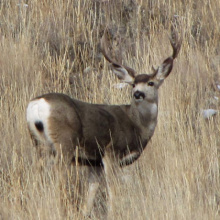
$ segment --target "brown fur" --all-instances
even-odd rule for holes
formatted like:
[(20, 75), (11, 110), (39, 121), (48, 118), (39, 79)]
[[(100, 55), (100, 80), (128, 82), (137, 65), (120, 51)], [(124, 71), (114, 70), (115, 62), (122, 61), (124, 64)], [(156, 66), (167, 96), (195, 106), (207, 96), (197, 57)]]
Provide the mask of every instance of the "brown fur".
[(101, 161), (101, 158), (104, 153), (105, 148), (112, 138), (113, 144), (113, 150), (118, 157), (118, 159), (122, 159), (129, 151), (136, 151), (141, 153), (147, 142), (149, 137), (144, 138), (140, 143), (140, 132), (138, 127), (131, 120), (125, 112), (125, 106), (113, 106), (90, 104), (73, 99), (63, 94), (53, 93), (49, 94), (46, 94), (36, 98), (38, 99), (43, 98), (51, 105), (51, 115), (49, 121), (49, 125), (50, 135), (53, 141), (53, 144), (62, 144), (62, 152), (64, 156), (70, 160), (74, 159), (75, 151), (76, 150), (75, 146), (79, 145), (79, 156), (85, 159)]

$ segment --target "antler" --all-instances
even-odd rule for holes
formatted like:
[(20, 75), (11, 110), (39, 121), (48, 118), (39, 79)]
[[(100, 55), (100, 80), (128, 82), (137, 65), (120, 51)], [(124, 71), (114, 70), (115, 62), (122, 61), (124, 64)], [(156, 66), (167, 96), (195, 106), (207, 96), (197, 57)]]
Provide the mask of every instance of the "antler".
[(158, 79), (163, 80), (169, 75), (172, 70), (173, 66), (173, 61), (177, 56), (180, 50), (182, 42), (182, 35), (178, 35), (177, 28), (172, 25), (171, 32), (170, 42), (173, 49), (173, 55), (164, 60), (162, 64), (155, 70), (154, 70), (153, 74), (151, 74), (152, 77), (157, 76)]
[(178, 34), (177, 27), (173, 24), (172, 23), (171, 30), (171, 36), (168, 38), (170, 38), (170, 42), (173, 49), (173, 53), (172, 57), (174, 60), (177, 56), (180, 50), (182, 42), (182, 34)]
[(126, 69), (130, 76), (135, 77), (136, 73), (135, 70), (129, 67), (118, 63), (113, 60), (113, 59), (108, 56), (107, 52), (108, 50), (107, 51), (106, 40), (107, 42), (106, 37), (106, 32), (108, 31), (105, 31), (102, 38), (101, 39), (101, 50), (104, 56), (108, 62), (110, 62), (113, 66), (114, 67), (124, 67), (122, 68)]

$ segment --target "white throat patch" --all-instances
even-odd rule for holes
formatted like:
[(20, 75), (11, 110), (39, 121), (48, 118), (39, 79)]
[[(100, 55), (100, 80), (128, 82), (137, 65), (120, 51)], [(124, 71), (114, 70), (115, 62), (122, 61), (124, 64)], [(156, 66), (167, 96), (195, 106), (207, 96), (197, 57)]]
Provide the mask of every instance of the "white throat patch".
[(139, 111), (142, 115), (144, 115), (148, 114), (152, 116), (151, 118), (153, 118), (157, 117), (158, 109), (157, 105), (156, 103), (142, 102), (143, 103), (139, 103), (137, 107)]

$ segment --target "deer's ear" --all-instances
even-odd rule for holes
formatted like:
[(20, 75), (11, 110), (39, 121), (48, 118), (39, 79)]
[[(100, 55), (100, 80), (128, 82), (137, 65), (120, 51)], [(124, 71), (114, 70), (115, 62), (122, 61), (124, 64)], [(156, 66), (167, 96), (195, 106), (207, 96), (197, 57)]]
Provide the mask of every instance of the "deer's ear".
[(112, 64), (112, 70), (118, 78), (119, 79), (123, 82), (127, 83), (132, 84), (134, 80), (134, 77), (130, 74), (129, 73), (123, 66), (113, 63)]
[(173, 64), (173, 59), (174, 58), (170, 57), (166, 59), (159, 67), (156, 71), (156, 78), (161, 84), (168, 75), (169, 75), (172, 70)]

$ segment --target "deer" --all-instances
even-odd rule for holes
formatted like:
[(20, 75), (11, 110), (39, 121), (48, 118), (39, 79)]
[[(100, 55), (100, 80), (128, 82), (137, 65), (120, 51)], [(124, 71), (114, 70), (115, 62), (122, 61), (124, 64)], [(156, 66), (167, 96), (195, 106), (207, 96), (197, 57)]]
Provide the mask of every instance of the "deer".
[(99, 185), (97, 178), (104, 168), (105, 175), (108, 175), (109, 166), (106, 157), (110, 158), (113, 154), (117, 164), (121, 167), (129, 165), (138, 159), (153, 136), (157, 124), (158, 108), (158, 90), (164, 81), (172, 71), (174, 61), (180, 50), (181, 44), (181, 40), (176, 31), (170, 39), (170, 43), (173, 51), (171, 56), (165, 59), (157, 69), (152, 68), (152, 73), (148, 74), (139, 74), (132, 68), (115, 61), (108, 55), (107, 36), (106, 31), (101, 39), (101, 50), (104, 57), (110, 64), (113, 72), (117, 77), (121, 81), (132, 86), (132, 96), (130, 104), (118, 105), (94, 104), (88, 103), (72, 98), (67, 95), (60, 93), (52, 93), (44, 94), (33, 99), (29, 102), (26, 113), (27, 124), (32, 138), (36, 144), (40, 143), (45, 144), (53, 155), (68, 166), (76, 163), (81, 166), (87, 166), (95, 169), (95, 175), (92, 171), (89, 180), (88, 201), (84, 212), (89, 213), (91, 210), (94, 198)]

